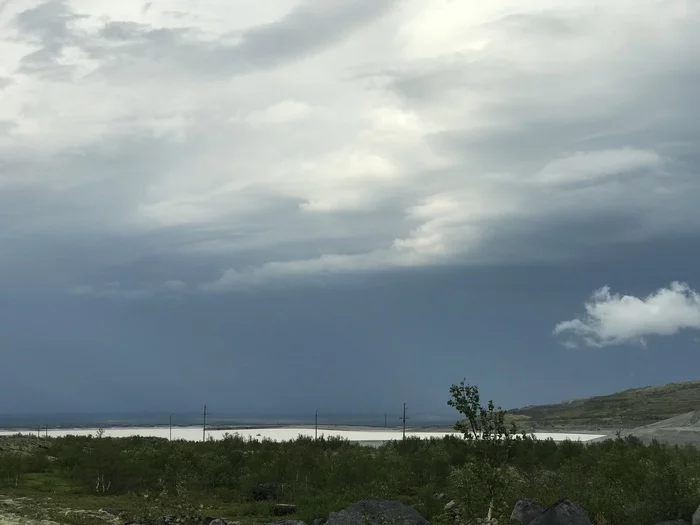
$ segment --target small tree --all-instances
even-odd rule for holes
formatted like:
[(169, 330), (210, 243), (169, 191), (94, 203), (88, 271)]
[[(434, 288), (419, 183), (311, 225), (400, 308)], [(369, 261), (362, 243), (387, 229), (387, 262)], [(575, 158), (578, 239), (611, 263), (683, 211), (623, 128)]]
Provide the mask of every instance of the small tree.
[[(506, 412), (489, 400), (487, 407), (481, 405), (478, 387), (467, 384), (464, 380), (458, 384), (450, 387), (451, 398), (447, 403), (465, 417), (454, 425), (455, 430), (463, 434), (465, 439), (472, 445), (475, 453), (471, 462), (462, 470), (457, 472), (454, 478), (463, 489), (469, 489), (472, 501), (467, 502), (473, 508), (485, 503), (479, 495), (485, 496), (488, 507), (487, 519), (491, 520), (495, 504), (501, 504), (511, 476), (507, 465), (510, 450), (513, 444), (517, 430), (514, 422), (509, 429), (505, 421)], [(476, 482), (479, 487), (468, 487)]]

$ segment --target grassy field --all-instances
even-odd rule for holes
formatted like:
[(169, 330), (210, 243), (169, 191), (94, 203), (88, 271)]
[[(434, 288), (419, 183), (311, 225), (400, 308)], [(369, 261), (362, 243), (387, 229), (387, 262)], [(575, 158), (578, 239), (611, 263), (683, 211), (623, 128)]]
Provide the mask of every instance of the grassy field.
[[(277, 503), (291, 503), (298, 507), (293, 517), (310, 522), (362, 499), (391, 499), (408, 503), (436, 525), (457, 525), (442, 507), (452, 498), (471, 516), (484, 516), (490, 499), (480, 486), (474, 445), (456, 437), (428, 440), (410, 439), (373, 448), (336, 440), (313, 441), (307, 438), (285, 443), (255, 442), (232, 438), (217, 442), (169, 442), (163, 439), (71, 437), (38, 440), (26, 451), (0, 452), (0, 521), (5, 525), (18, 523), (6, 517), (22, 516), (72, 525), (111, 525), (118, 519), (99, 509), (108, 508), (122, 511), (121, 519), (136, 518), (146, 525), (156, 525), (163, 515), (182, 517), (181, 525), (196, 525), (204, 516), (221, 517), (248, 525), (279, 521), (272, 510)], [(574, 442), (532, 441), (519, 440), (509, 453), (506, 475), (507, 487), (502, 500), (496, 501), (495, 516), (505, 524), (516, 501), (525, 497), (546, 505), (567, 497), (581, 504), (600, 525), (641, 525), (674, 518), (689, 519), (700, 501), (700, 450), (654, 444), (646, 446), (636, 439), (620, 439), (589, 445)], [(269, 499), (261, 498), (257, 488), (267, 484), (275, 488)], [(108, 485), (95, 485), (104, 478)]]
[[(649, 443), (632, 436), (595, 443), (540, 441), (525, 437), (516, 438), (496, 467), (483, 468), (485, 448), (475, 442), (452, 436), (441, 439), (405, 439), (370, 448), (336, 438), (314, 440), (305, 436), (289, 442), (256, 441), (230, 435), (219, 441), (193, 442), (140, 437), (110, 438), (98, 433), (94, 436), (69, 436), (58, 438), (18, 436), (0, 438), (0, 525), (49, 525), (47, 521), (72, 525), (116, 525), (126, 519), (137, 519), (145, 525), (163, 525), (163, 516), (179, 517), (178, 525), (200, 525), (204, 516), (219, 517), (246, 525), (269, 523), (279, 519), (273, 509), (280, 503), (296, 505), (296, 512), (289, 517), (311, 522), (362, 499), (391, 499), (407, 503), (436, 525), (459, 525), (444, 508), (447, 501), (455, 500), (465, 516), (482, 518), (491, 502), (498, 522), (506, 524), (516, 500), (526, 498), (547, 505), (565, 497), (574, 500), (589, 512), (597, 525), (641, 525), (679, 518), (688, 520), (700, 502), (700, 449)], [(700, 381), (631, 390), (612, 395), (514, 411), (507, 416), (523, 428), (552, 429), (584, 429), (634, 427), (694, 410), (700, 402)], [(498, 470), (499, 499), (495, 501), (483, 484)]]
[[(107, 525), (120, 524), (129, 519), (140, 518), (150, 515), (157, 517), (182, 514), (182, 509), (177, 506), (183, 502), (172, 499), (144, 498), (145, 494), (127, 493), (107, 494), (86, 492), (83, 487), (68, 481), (63, 477), (48, 473), (28, 473), (23, 475), (18, 487), (6, 486), (0, 490), (0, 515), (20, 517), (38, 522), (47, 521), (70, 525)], [(200, 493), (196, 498), (197, 514), (203, 516), (222, 517), (232, 522), (243, 517), (250, 524), (269, 522), (272, 514), (270, 502), (252, 502), (228, 501), (219, 497), (208, 497)]]
[(551, 405), (533, 406), (509, 411), (509, 415), (523, 428), (532, 429), (594, 430), (603, 429), (628, 429), (653, 423), (682, 414), (700, 409), (700, 381), (694, 381), (641, 388), (628, 390), (610, 395), (575, 400)]

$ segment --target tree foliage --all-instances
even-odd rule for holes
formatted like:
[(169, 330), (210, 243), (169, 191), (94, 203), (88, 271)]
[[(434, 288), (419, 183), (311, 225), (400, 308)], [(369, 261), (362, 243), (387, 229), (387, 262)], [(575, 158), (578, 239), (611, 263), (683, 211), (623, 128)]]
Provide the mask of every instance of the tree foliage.
[(464, 417), (454, 425), (455, 430), (461, 433), (474, 452), (465, 465), (458, 468), (452, 473), (452, 481), (459, 489), (462, 508), (471, 514), (478, 514), (481, 508), (490, 519), (494, 511), (507, 505), (505, 495), (509, 484), (514, 479), (514, 474), (508, 463), (511, 451), (516, 439), (517, 430), (514, 425), (509, 429), (506, 424), (504, 410), (489, 400), (485, 408), (481, 403), (478, 386), (467, 384), (464, 380), (457, 384), (453, 384), (450, 389), (451, 398), (447, 404), (455, 409)]

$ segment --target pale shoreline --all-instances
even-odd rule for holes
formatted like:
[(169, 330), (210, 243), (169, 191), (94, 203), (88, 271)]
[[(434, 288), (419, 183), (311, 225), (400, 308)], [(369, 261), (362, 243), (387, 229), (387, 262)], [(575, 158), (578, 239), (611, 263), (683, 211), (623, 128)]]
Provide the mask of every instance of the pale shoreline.
[[(316, 432), (313, 425), (300, 425), (292, 427), (239, 427), (206, 429), (206, 439), (222, 440), (226, 434), (240, 436), (245, 439), (261, 440), (268, 439), (277, 442), (293, 440), (301, 436), (315, 438)], [(353, 442), (376, 444), (402, 439), (402, 430), (397, 428), (353, 427), (346, 425), (334, 426), (318, 426), (318, 437), (347, 439)], [(170, 429), (167, 425), (156, 427), (104, 427), (104, 437), (122, 438), (135, 436), (165, 438), (170, 438)], [(588, 441), (606, 437), (606, 434), (593, 434), (585, 432), (548, 432), (534, 433), (536, 438), (544, 440), (550, 438), (556, 441)], [(71, 435), (80, 436), (97, 435), (98, 428), (42, 429), (40, 436), (53, 438)], [(202, 427), (182, 427), (172, 426), (172, 440), (201, 441), (203, 436)], [(425, 429), (406, 429), (406, 437), (415, 437), (423, 439), (441, 439), (446, 436), (459, 436), (460, 434), (447, 430)], [(18, 434), (37, 436), (39, 430), (0, 430), (0, 436), (9, 436)]]

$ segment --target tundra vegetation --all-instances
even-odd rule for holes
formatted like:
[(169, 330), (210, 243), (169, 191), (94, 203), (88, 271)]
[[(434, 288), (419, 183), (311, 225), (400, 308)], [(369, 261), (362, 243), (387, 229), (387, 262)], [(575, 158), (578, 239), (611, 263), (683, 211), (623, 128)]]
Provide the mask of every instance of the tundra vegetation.
[[(634, 438), (617, 438), (591, 444), (534, 439), (506, 426), (505, 412), (490, 402), (482, 406), (477, 387), (463, 383), (452, 386), (450, 403), (462, 416), (454, 427), (465, 436), (431, 440), (409, 439), (387, 443), (375, 449), (338, 439), (299, 438), (291, 442), (254, 441), (231, 435), (220, 441), (190, 442), (137, 437), (115, 439), (103, 436), (50, 438), (14, 437), (0, 439), (0, 512), (10, 504), (21, 507), (16, 511), (75, 525), (101, 521), (97, 509), (112, 508), (122, 510), (125, 517), (152, 523), (169, 514), (184, 524), (198, 522), (207, 515), (250, 523), (271, 522), (277, 503), (296, 505), (294, 517), (310, 522), (362, 499), (389, 499), (407, 503), (436, 525), (454, 525), (489, 516), (506, 525), (516, 501), (525, 498), (547, 505), (567, 497), (588, 511), (595, 523), (611, 525), (635, 525), (679, 518), (688, 520), (700, 502), (700, 451), (693, 447), (667, 446), (656, 442), (646, 445)], [(454, 501), (453, 508), (444, 510), (448, 501)]]

